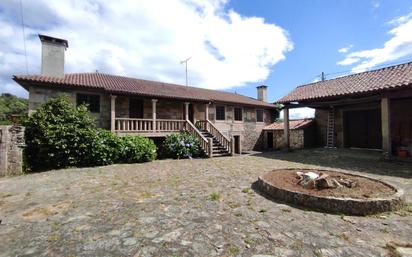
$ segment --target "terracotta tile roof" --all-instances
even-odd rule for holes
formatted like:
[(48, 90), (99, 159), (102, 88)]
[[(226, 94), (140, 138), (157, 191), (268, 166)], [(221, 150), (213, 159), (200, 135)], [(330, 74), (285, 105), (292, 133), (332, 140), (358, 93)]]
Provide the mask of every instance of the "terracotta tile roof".
[(67, 74), (62, 78), (37, 75), (19, 75), (13, 76), (14, 80), (25, 88), (29, 85), (48, 85), (56, 88), (63, 86), (73, 88), (85, 88), (103, 90), (109, 93), (136, 95), (146, 96), (151, 97), (168, 98), (197, 101), (209, 102), (218, 102), (233, 103), (270, 108), (276, 108), (273, 104), (264, 102), (253, 98), (233, 93), (205, 89), (194, 87), (158, 82), (132, 78), (105, 74), (101, 73), (75, 73), (71, 74)]
[(374, 93), (406, 87), (412, 86), (412, 62), (402, 64), (384, 68), (341, 77), (320, 82), (312, 83), (300, 86), (287, 95), (277, 101), (277, 103), (303, 102), (321, 99), (355, 95), (362, 95)]
[[(289, 126), (290, 130), (293, 130), (302, 129), (312, 124), (313, 120), (314, 119), (301, 119), (297, 120), (290, 120), (289, 122)], [(275, 122), (271, 124), (266, 126), (263, 130), (282, 130), (284, 129), (284, 125), (283, 121), (278, 121), (280, 122)]]

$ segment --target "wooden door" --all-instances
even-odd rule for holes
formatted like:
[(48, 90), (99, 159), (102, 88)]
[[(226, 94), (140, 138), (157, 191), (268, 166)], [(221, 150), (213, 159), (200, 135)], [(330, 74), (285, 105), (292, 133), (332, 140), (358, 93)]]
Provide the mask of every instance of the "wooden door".
[(144, 109), (144, 105), (143, 101), (144, 100), (131, 98), (129, 102), (129, 118), (143, 118)]
[(370, 110), (364, 110), (348, 111), (344, 113), (344, 130), (345, 146), (348, 147), (363, 148), (378, 149), (382, 149), (381, 122), (381, 115), (379, 109), (372, 109)]

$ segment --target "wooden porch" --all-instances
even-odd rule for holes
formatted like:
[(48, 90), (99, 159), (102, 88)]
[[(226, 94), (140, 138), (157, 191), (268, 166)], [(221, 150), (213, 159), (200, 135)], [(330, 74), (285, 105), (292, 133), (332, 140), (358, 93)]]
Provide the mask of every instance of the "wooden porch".
[(234, 144), (234, 140), (228, 138), (217, 129), (212, 122), (208, 120), (209, 104), (205, 104), (205, 115), (204, 120), (191, 121), (189, 109), (190, 102), (184, 102), (184, 119), (157, 119), (157, 99), (151, 99), (152, 107), (151, 119), (143, 118), (132, 118), (116, 117), (116, 96), (111, 95), (111, 125), (110, 127), (112, 132), (121, 135), (131, 134), (140, 135), (146, 137), (164, 137), (171, 134), (183, 132), (188, 132), (197, 137), (202, 148), (208, 157), (218, 156), (223, 151), (228, 153), (226, 154), (233, 154)]

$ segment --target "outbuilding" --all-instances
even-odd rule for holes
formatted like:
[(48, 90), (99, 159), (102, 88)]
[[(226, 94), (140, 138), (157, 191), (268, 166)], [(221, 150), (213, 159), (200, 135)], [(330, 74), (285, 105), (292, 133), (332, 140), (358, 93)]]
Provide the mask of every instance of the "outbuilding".
[[(290, 134), (290, 149), (300, 149), (315, 146), (316, 142), (315, 131), (315, 125), (313, 119), (300, 119), (296, 120), (290, 120), (289, 124)], [(263, 133), (265, 140), (265, 147), (267, 150), (274, 149), (281, 149), (284, 145), (284, 125), (283, 121), (277, 121), (263, 128)]]
[[(323, 81), (308, 84), (300, 86), (276, 102), (284, 105), (284, 124), (289, 124), (289, 108), (308, 107), (315, 108), (316, 136), (320, 146), (371, 149), (381, 150), (386, 157), (394, 155), (403, 156), (410, 156), (412, 144), (412, 61), (397, 65)], [(285, 135), (284, 139), (286, 146), (290, 146), (290, 135), (288, 125), (284, 126)]]

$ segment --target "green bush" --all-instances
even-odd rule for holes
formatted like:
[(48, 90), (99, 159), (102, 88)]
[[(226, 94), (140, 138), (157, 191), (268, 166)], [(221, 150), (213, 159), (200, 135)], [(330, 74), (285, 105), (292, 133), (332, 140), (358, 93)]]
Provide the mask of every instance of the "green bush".
[(156, 159), (156, 152), (157, 148), (153, 141), (153, 140), (139, 136), (131, 136), (127, 135), (120, 138), (121, 140), (121, 161), (127, 163), (131, 163), (151, 161)]
[(201, 156), (202, 152), (199, 140), (193, 135), (186, 132), (178, 134), (172, 134), (167, 136), (163, 144), (163, 147), (169, 157), (178, 159), (183, 158), (189, 158)]
[(110, 132), (105, 130), (96, 128), (94, 119), (90, 116), (86, 106), (74, 107), (70, 100), (67, 96), (61, 96), (50, 100), (38, 108), (35, 113), (24, 122), (26, 147), (24, 153), (28, 171), (36, 171), (76, 166), (81, 167), (105, 165), (124, 162), (140, 162), (152, 160), (156, 158), (156, 148), (151, 140), (139, 137), (133, 137), (129, 136), (121, 138)]

